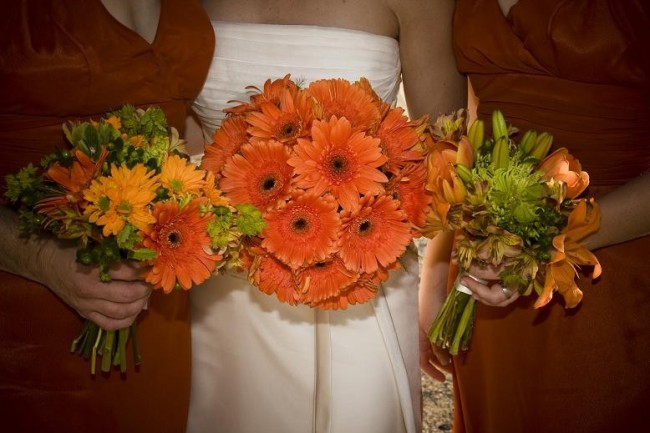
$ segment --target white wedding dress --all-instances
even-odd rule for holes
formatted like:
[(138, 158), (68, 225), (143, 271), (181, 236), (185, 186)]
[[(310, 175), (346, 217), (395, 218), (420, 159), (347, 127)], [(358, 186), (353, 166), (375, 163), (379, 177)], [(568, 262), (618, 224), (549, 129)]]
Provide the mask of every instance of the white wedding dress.
[[(230, 433), (417, 433), (421, 427), (417, 310), (418, 264), (416, 254), (412, 248), (403, 259), (404, 270), (393, 273), (374, 301), (342, 311), (320, 311), (304, 306), (289, 306), (249, 285), (242, 274), (219, 275), (191, 290), (193, 370), (188, 433), (224, 432)], [(217, 37), (216, 51), (205, 85), (194, 106), (202, 122), (207, 141), (224, 116), (222, 110), (230, 100), (247, 100), (246, 85), (261, 87), (267, 78), (280, 78), (289, 73), (296, 82), (304, 83), (323, 78), (343, 78), (354, 81), (365, 75), (383, 100), (395, 101), (400, 81), (399, 45), (393, 38), (357, 31), (324, 27), (213, 22)]]

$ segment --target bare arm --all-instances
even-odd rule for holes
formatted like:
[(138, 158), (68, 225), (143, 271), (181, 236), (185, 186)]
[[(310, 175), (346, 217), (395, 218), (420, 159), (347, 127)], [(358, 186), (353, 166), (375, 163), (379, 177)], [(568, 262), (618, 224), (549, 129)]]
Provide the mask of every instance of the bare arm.
[(124, 264), (111, 271), (111, 275), (114, 280), (110, 283), (100, 282), (97, 270), (76, 263), (76, 248), (72, 246), (64, 246), (55, 240), (48, 237), (33, 236), (26, 238), (19, 236), (17, 215), (10, 209), (0, 205), (0, 237), (7, 253), (0, 255), (0, 269), (40, 283), (49, 288), (67, 304), (73, 308), (82, 316), (91, 320), (106, 330), (113, 330), (128, 327), (135, 319), (146, 303), (151, 290), (140, 278), (136, 269)]
[(433, 120), (440, 114), (454, 111), (466, 105), (466, 79), (457, 71), (453, 54), (451, 29), (454, 0), (394, 0), (396, 13), (399, 23), (399, 38), (404, 88), (407, 105), (411, 116), (415, 118), (428, 113)]
[(596, 202), (600, 205), (602, 217), (600, 230), (584, 240), (584, 245), (591, 249), (595, 249), (627, 241), (650, 233), (650, 170), (602, 197)]
[(429, 329), (446, 298), (447, 278), (449, 270), (450, 256), (453, 240), (453, 232), (442, 232), (428, 242), (422, 262), (419, 296), (420, 357), (420, 366), (425, 373), (437, 380), (444, 381), (445, 377), (441, 370), (449, 370), (450, 355), (446, 351), (431, 344), (427, 336)]
[[(417, 118), (428, 113), (432, 120), (440, 114), (454, 111), (465, 105), (466, 92), (465, 79), (456, 69), (451, 42), (451, 27), (454, 2), (450, 0), (400, 0), (395, 2), (394, 9), (399, 22), (399, 38), (405, 98), (411, 117)], [(422, 268), (419, 294), (420, 312), (420, 362), (422, 370), (435, 379), (444, 381), (445, 377), (441, 370), (445, 370), (449, 362), (449, 355), (429, 343), (426, 333), (445, 298), (447, 278), (452, 241), (452, 234), (442, 234), (428, 242)]]

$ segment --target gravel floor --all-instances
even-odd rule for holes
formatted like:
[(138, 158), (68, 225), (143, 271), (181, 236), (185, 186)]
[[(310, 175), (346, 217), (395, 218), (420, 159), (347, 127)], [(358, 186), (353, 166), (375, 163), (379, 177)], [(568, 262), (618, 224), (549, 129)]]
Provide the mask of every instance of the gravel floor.
[(452, 383), (450, 374), (447, 378), (443, 384), (433, 380), (423, 374), (422, 384), (423, 390), (423, 433), (429, 433), (450, 432), (452, 428), (453, 410)]

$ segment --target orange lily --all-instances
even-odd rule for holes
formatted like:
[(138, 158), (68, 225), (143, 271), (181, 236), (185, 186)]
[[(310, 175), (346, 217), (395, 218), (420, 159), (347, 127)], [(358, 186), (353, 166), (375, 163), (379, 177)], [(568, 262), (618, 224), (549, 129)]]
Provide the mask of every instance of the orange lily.
[(553, 239), (554, 250), (551, 259), (546, 268), (546, 276), (543, 290), (535, 304), (535, 308), (539, 308), (550, 302), (555, 288), (564, 297), (567, 308), (573, 308), (581, 301), (583, 294), (575, 282), (576, 272), (575, 268), (582, 265), (593, 266), (592, 278), (597, 278), (602, 272), (601, 266), (595, 255), (578, 242), (598, 230), (601, 218), (600, 209), (593, 199), (588, 200), (581, 200), (569, 216), (568, 223), (563, 232)]
[(61, 186), (64, 190), (62, 193), (48, 197), (40, 201), (36, 206), (37, 210), (51, 218), (56, 219), (58, 209), (67, 207), (78, 211), (84, 204), (83, 192), (89, 185), (92, 180), (97, 177), (108, 154), (108, 152), (103, 146), (97, 161), (94, 161), (79, 149), (70, 150), (75, 160), (70, 167), (65, 167), (58, 163), (55, 163), (48, 168), (46, 176)]
[(582, 193), (589, 184), (589, 177), (588, 173), (582, 170), (580, 162), (575, 157), (570, 154), (566, 148), (560, 148), (546, 157), (541, 163), (539, 167), (545, 174), (545, 180), (555, 179), (564, 182), (567, 186), (567, 197), (573, 199)]
[(474, 167), (474, 161), (475, 163), (474, 155), (474, 151), (470, 141), (467, 136), (463, 136), (458, 143), (458, 149), (456, 157), (456, 163), (461, 164), (470, 169)]

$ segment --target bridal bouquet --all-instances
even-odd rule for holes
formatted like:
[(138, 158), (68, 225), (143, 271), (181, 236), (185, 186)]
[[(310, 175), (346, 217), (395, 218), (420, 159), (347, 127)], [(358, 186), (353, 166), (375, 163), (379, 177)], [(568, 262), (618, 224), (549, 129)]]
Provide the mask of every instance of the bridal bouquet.
[(485, 139), (483, 122), (479, 120), (473, 123), (467, 136), (463, 135), (464, 118), (452, 116), (439, 119), (438, 136), (428, 156), (429, 175), (427, 187), (433, 194), (432, 208), (425, 231), (429, 237), (441, 230), (454, 230), (456, 234), (456, 249), (460, 273), (457, 281), (432, 325), (428, 335), (432, 343), (447, 349), (454, 355), (465, 349), (471, 336), (475, 302), (469, 290), (460, 283), (460, 279), (473, 262), (485, 266), (491, 265), (500, 269), (501, 284), (524, 295), (537, 294), (536, 308), (546, 305), (556, 291), (563, 296), (566, 308), (573, 308), (582, 300), (582, 293), (574, 281), (577, 267), (593, 265), (593, 278), (601, 273), (599, 262), (592, 253), (580, 244), (580, 240), (597, 230), (600, 222), (600, 209), (592, 199), (577, 198), (588, 186), (589, 178), (578, 162), (564, 147), (547, 156), (553, 137), (547, 133), (537, 134), (533, 129), (526, 132), (518, 143), (511, 139), (504, 117), (498, 110), (492, 116), (493, 137)]
[[(60, 239), (76, 240), (78, 244), (77, 259), (82, 264), (98, 267), (101, 281), (110, 281), (109, 267), (122, 260), (140, 261), (145, 270), (144, 279), (154, 287), (168, 293), (176, 289), (186, 290), (210, 277), (220, 267), (239, 264), (240, 237), (258, 234), (263, 224), (260, 213), (253, 206), (242, 203), (232, 206), (216, 187), (214, 176), (191, 163), (183, 156), (184, 144), (176, 130), (167, 128), (164, 112), (157, 108), (139, 110), (127, 105), (95, 122), (67, 123), (63, 129), (72, 148), (55, 151), (41, 161), (42, 171), (30, 164), (7, 178), (7, 198), (18, 208), (21, 233), (47, 232)], [(101, 370), (105, 372), (118, 365), (122, 372), (126, 371), (126, 347), (129, 337), (133, 338), (134, 359), (137, 364), (140, 360), (135, 339), (135, 325), (116, 331), (104, 331), (91, 321), (86, 321), (80, 336), (72, 343), (72, 351), (91, 359), (91, 373), (95, 373), (96, 356), (101, 355)]]
[(269, 80), (246, 101), (226, 110), (227, 116), (206, 147), (202, 167), (214, 173), (224, 194), (235, 204), (250, 202), (263, 211), (266, 225), (260, 235), (247, 240), (242, 257), (249, 281), (263, 292), (291, 305), (303, 304), (322, 309), (345, 309), (349, 305), (365, 302), (375, 297), (380, 283), (388, 279), (388, 271), (398, 266), (398, 260), (424, 223), (431, 196), (425, 189), (426, 174), (422, 144), (427, 118), (411, 122), (400, 108), (392, 108), (377, 96), (365, 78), (353, 83), (340, 79), (317, 80), (303, 89), (287, 76), (282, 79)]

